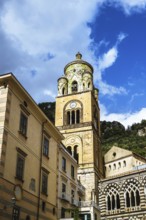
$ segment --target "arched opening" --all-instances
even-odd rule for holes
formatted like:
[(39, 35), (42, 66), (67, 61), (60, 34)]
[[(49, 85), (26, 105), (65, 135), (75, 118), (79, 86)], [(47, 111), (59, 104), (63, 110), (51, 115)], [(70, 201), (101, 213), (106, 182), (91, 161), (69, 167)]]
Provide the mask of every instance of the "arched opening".
[(71, 146), (68, 146), (67, 148), (67, 152), (68, 151), (70, 155), (72, 155), (72, 151)]
[(116, 170), (116, 164), (113, 165), (113, 170)]
[(72, 111), (72, 124), (75, 124), (75, 111)]
[(121, 166), (121, 162), (118, 163), (118, 167), (120, 170)]
[(67, 123), (69, 126), (70, 122), (70, 111), (68, 111), (67, 114)]
[(126, 161), (124, 159), (123, 163), (123, 167), (126, 167)]
[(78, 164), (78, 158), (79, 160), (78, 155), (78, 150), (77, 152), (78, 148), (78, 145), (75, 145), (74, 148), (74, 157)]
[(88, 86), (89, 89), (91, 84), (91, 83), (89, 81)]
[(115, 198), (113, 194), (112, 196), (112, 210), (116, 209), (115, 208)]
[(126, 192), (126, 207), (130, 207), (130, 201), (129, 192)]
[(108, 194), (107, 201), (107, 209), (110, 210), (111, 210), (111, 205), (110, 196)]
[(65, 93), (65, 88), (63, 86), (62, 91), (62, 95), (66, 94)]
[(78, 86), (77, 81), (73, 81), (72, 84), (72, 92), (77, 92), (78, 90)]
[(77, 110), (76, 113), (76, 122), (77, 124), (80, 123), (80, 110)]
[(140, 197), (139, 192), (140, 191), (136, 190), (136, 205), (139, 206), (140, 204)]
[(117, 209), (120, 209), (120, 199), (119, 194), (116, 195), (117, 205)]
[(131, 205), (134, 206), (135, 206), (135, 198), (133, 190), (131, 193)]
[(83, 90), (85, 90), (85, 83), (83, 83)]

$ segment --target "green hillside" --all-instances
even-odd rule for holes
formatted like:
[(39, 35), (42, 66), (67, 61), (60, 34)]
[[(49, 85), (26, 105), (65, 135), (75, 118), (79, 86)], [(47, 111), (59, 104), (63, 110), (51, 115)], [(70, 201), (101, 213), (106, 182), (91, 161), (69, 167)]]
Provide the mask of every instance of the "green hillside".
[(122, 124), (116, 121), (110, 122), (102, 121), (101, 124), (101, 137), (102, 149), (104, 153), (108, 151), (113, 145), (130, 150), (145, 157), (146, 157), (146, 120), (142, 120), (141, 123), (136, 123), (126, 129), (125, 128)]

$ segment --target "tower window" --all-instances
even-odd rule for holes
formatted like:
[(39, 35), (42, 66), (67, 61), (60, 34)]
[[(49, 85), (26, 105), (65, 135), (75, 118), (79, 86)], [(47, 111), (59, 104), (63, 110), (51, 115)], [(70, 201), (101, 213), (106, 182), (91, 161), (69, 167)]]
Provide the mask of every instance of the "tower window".
[(72, 151), (71, 146), (68, 146), (67, 148), (67, 152), (68, 151), (70, 155), (72, 155)]
[(67, 123), (68, 125), (71, 124), (69, 125), (74, 124), (79, 124), (80, 122), (80, 110), (79, 109), (77, 110), (67, 111)]
[(76, 144), (74, 147), (74, 157), (76, 160), (78, 164), (78, 160), (79, 158), (78, 159), (78, 154), (77, 150), (78, 146)]
[(78, 90), (78, 85), (76, 81), (73, 81), (72, 84), (72, 92), (77, 92)]
[(72, 111), (72, 124), (75, 124), (75, 111)]
[(66, 94), (65, 93), (65, 88), (63, 87), (62, 91), (62, 95)]
[(80, 123), (80, 111), (78, 109), (76, 112), (76, 123)]

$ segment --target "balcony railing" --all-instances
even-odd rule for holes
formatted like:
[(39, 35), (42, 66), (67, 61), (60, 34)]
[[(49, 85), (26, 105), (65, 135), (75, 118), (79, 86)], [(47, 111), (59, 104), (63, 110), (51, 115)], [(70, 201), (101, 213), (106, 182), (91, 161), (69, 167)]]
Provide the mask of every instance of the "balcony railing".
[(60, 199), (65, 200), (63, 201), (68, 201), (68, 203), (70, 199), (69, 195), (68, 195), (65, 193), (61, 193)]
[(85, 188), (78, 180), (78, 193), (83, 194), (81, 195), (85, 195)]
[(94, 207), (98, 209), (99, 211), (99, 207), (94, 201), (90, 200), (92, 201), (81, 201), (80, 200), (79, 205), (80, 209), (82, 207)]

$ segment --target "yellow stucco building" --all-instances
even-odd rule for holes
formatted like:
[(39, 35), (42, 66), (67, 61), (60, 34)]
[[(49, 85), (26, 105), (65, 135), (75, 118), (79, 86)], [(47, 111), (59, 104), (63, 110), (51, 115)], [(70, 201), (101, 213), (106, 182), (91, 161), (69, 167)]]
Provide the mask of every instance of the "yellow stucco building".
[(52, 124), (39, 108), (31, 97), (14, 76), (11, 72), (0, 76), (0, 220), (12, 219), (35, 220), (48, 219), (48, 218), (53, 220), (57, 219), (57, 207), (58, 185), (58, 163), (59, 147), (60, 143), (63, 138), (59, 131)]

